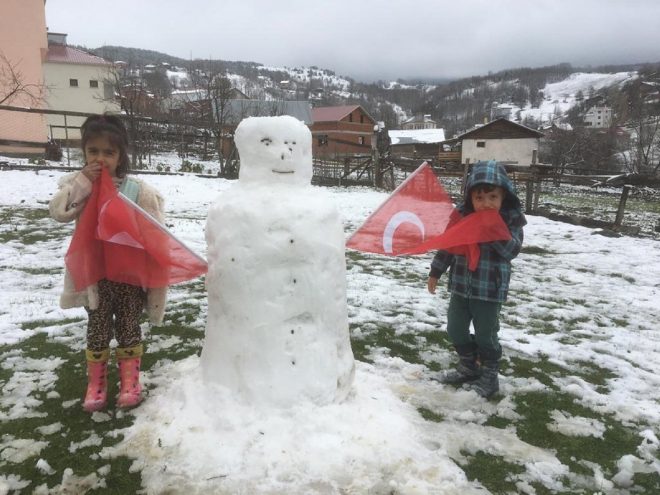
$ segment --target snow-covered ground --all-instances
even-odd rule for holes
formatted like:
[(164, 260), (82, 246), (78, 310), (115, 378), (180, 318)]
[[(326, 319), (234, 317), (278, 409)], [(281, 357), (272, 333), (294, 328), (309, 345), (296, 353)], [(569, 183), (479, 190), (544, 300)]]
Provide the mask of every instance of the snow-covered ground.
[[(39, 429), (3, 435), (0, 440), (0, 494), (19, 491), (30, 484), (17, 467), (29, 463), (52, 478), (30, 493), (62, 493), (75, 479), (103, 489), (113, 457), (125, 454), (135, 459), (132, 470), (140, 470), (145, 493), (322, 493), (483, 494), (489, 492), (474, 474), (467, 475), (467, 460), (482, 452), (516, 468), (507, 476), (517, 493), (655, 493), (635, 487), (640, 475), (660, 477), (660, 303), (660, 245), (655, 240), (598, 236), (590, 229), (529, 216), (524, 251), (515, 261), (510, 300), (504, 309), (501, 333), (506, 365), (501, 378), (501, 395), (487, 402), (472, 392), (443, 386), (432, 379), (438, 369), (448, 368), (454, 360), (450, 349), (430, 336), (443, 332), (448, 297), (444, 290), (433, 296), (425, 291), (425, 277), (432, 255), (398, 258), (348, 253), (348, 305), (354, 342), (369, 342), (368, 361), (359, 363), (353, 392), (344, 404), (321, 407), (300, 404), (279, 411), (255, 408), (241, 403), (221, 388), (205, 389), (200, 382), (197, 354), (182, 360), (161, 360), (142, 374), (150, 390), (147, 400), (130, 413), (135, 419), (128, 427), (117, 427), (108, 437), (124, 437), (118, 444), (104, 447), (92, 424), (127, 423), (120, 412), (95, 413), (85, 440), (70, 442), (68, 450), (53, 454), (48, 445), (66, 435), (66, 410), (80, 407), (80, 401), (64, 402), (61, 413), (42, 417)], [(0, 427), (44, 416), (40, 408), (43, 398), (54, 395), (63, 360), (52, 357), (29, 357), (20, 344), (38, 333), (78, 351), (84, 344), (84, 310), (60, 310), (58, 305), (62, 265), (70, 231), (42, 214), (63, 171), (2, 171), (0, 270)], [(188, 175), (144, 177), (165, 195), (168, 223), (175, 234), (199, 253), (205, 253), (204, 224), (209, 205), (231, 182)], [(585, 438), (601, 439), (620, 427), (633, 432), (633, 447), (616, 456), (614, 468), (592, 462), (592, 452), (578, 452), (566, 460), (556, 447), (540, 445), (526, 438), (527, 425), (547, 413), (546, 432), (561, 446)], [(369, 188), (329, 189), (342, 214), (348, 236), (387, 196)], [(96, 458), (108, 459), (108, 465), (91, 472), (72, 461), (66, 470), (53, 470), (55, 460), (97, 444)], [(406, 361), (370, 339), (383, 325), (393, 330), (391, 340), (411, 342), (420, 359)], [(538, 411), (522, 399), (533, 394), (548, 394), (569, 400)], [(196, 300), (179, 285), (170, 291), (173, 302), (190, 300), (205, 309), (205, 300)], [(177, 351), (177, 340), (152, 342), (152, 347)], [(191, 324), (202, 334), (204, 324), (203, 318)], [(419, 410), (431, 411), (436, 420), (423, 417)]]

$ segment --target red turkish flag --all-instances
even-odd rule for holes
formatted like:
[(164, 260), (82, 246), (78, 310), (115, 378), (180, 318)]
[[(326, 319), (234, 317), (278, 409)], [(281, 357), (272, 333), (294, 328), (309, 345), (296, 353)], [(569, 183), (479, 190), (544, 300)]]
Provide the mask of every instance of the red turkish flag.
[(148, 288), (164, 287), (191, 279), (206, 273), (207, 263), (191, 250), (144, 210), (117, 191), (107, 170), (103, 167), (100, 179), (94, 182), (92, 192), (81, 215), (65, 258), (66, 265), (73, 279), (77, 290), (81, 290), (104, 278), (110, 280)]
[(416, 169), (364, 223), (348, 240), (346, 246), (355, 250), (388, 255), (411, 254), (408, 250), (428, 239), (444, 232), (454, 212), (452, 201), (437, 179), (429, 164), (425, 162)]
[(479, 243), (503, 240), (507, 241), (511, 239), (511, 234), (498, 210), (489, 209), (472, 213), (451, 224), (444, 232), (423, 242), (404, 252), (403, 254), (417, 254), (439, 249), (458, 255), (466, 256), (468, 260), (468, 269), (472, 271), (476, 270), (480, 257)]
[(450, 199), (429, 165), (425, 162), (395, 190), (392, 194), (365, 222), (348, 240), (346, 246), (361, 251), (392, 255), (419, 254), (438, 249), (467, 257), (470, 270), (475, 271), (480, 257), (479, 243), (511, 239), (511, 233), (497, 210), (488, 210), (472, 213), (464, 217), (454, 208)]

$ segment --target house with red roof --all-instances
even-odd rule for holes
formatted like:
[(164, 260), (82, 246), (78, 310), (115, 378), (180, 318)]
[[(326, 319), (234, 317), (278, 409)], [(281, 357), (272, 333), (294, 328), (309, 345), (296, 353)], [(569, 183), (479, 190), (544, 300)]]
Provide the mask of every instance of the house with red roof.
[[(114, 65), (102, 58), (66, 45), (66, 34), (48, 32), (48, 48), (43, 65), (44, 77), (48, 89), (47, 102), (48, 108), (52, 110), (92, 113), (119, 112), (120, 108), (114, 96), (114, 85), (117, 80)], [(70, 128), (65, 131), (63, 115), (47, 115), (48, 134), (55, 139), (80, 139), (78, 128), (86, 118), (68, 116), (66, 124)]]
[(312, 147), (313, 157), (366, 153), (371, 153), (371, 144), (376, 122), (360, 105), (346, 105), (342, 106), (318, 107), (312, 109), (313, 122), (310, 127), (313, 139)]

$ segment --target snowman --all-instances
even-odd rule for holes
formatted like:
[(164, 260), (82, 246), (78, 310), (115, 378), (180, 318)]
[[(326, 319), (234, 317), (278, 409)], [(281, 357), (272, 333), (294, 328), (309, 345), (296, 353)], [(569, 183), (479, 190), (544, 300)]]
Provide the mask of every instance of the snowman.
[(354, 360), (350, 345), (347, 313), (344, 234), (337, 208), (321, 189), (312, 187), (311, 133), (303, 123), (290, 116), (275, 117), (254, 117), (243, 120), (236, 130), (235, 141), (241, 160), (239, 179), (234, 186), (222, 194), (210, 208), (206, 226), (207, 253), (209, 268), (206, 280), (208, 293), (208, 316), (201, 362), (204, 381), (223, 385), (249, 403), (288, 406), (304, 400), (320, 405), (343, 401), (349, 393), (354, 375)]

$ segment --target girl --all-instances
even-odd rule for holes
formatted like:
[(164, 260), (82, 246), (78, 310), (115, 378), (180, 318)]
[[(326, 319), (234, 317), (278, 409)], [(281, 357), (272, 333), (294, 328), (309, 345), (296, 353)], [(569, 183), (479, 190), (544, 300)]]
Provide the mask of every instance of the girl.
[[(104, 408), (107, 402), (107, 364), (110, 352), (110, 342), (114, 335), (117, 342), (116, 355), (120, 377), (120, 391), (116, 406), (124, 408), (135, 406), (141, 401), (141, 386), (139, 380), (140, 363), (143, 350), (139, 320), (145, 304), (151, 324), (162, 324), (167, 288), (145, 289), (141, 287), (104, 279), (78, 292), (69, 273), (65, 270), (64, 289), (59, 303), (63, 309), (84, 306), (88, 314), (86, 352), (88, 384), (83, 406), (84, 410), (90, 412)], [(94, 182), (99, 180), (103, 166), (107, 169), (116, 187), (124, 194), (163, 224), (163, 199), (157, 191), (140, 180), (126, 176), (129, 165), (127, 131), (119, 117), (107, 115), (88, 116), (81, 129), (81, 142), (85, 163), (81, 171), (64, 176), (59, 182), (59, 189), (50, 202), (49, 207), (51, 217), (60, 222), (77, 221), (85, 207)]]

